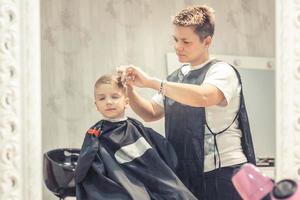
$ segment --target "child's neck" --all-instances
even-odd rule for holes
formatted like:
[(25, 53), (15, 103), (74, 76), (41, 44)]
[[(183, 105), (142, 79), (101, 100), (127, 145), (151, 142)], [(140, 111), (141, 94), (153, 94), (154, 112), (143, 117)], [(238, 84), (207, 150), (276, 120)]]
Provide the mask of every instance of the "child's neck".
[(102, 119), (108, 121), (113, 122), (118, 122), (127, 120), (127, 117), (125, 116), (121, 116), (123, 117), (115, 118), (105, 118), (105, 117)]

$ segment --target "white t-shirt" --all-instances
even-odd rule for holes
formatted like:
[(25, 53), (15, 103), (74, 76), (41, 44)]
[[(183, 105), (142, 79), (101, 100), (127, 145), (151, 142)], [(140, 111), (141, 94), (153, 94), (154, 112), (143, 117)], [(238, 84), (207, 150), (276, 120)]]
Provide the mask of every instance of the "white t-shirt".
[[(209, 68), (202, 84), (211, 84), (218, 88), (224, 95), (225, 99), (220, 105), (217, 105), (206, 107), (206, 120), (208, 125), (213, 132), (217, 133), (227, 128), (233, 121), (239, 108), (240, 96), (240, 92), (241, 88), (238, 79), (234, 70), (230, 65), (224, 62), (218, 62)], [(221, 160), (221, 167), (229, 166), (247, 162), (247, 160), (242, 150), (241, 141), (241, 131), (238, 127), (238, 120), (235, 121), (230, 127), (230, 128), (216, 137), (218, 147)], [(215, 167), (214, 160), (214, 143), (213, 136), (206, 127), (205, 131), (204, 152), (205, 156), (204, 161), (204, 173), (218, 168), (218, 158), (216, 150), (215, 152), (217, 160)], [(198, 66), (193, 69), (188, 65), (183, 66), (181, 69), (182, 73), (185, 75), (191, 70), (199, 69), (209, 62), (210, 60)], [(162, 107), (165, 106), (163, 102), (164, 98), (161, 94), (157, 94), (153, 96), (152, 100)]]

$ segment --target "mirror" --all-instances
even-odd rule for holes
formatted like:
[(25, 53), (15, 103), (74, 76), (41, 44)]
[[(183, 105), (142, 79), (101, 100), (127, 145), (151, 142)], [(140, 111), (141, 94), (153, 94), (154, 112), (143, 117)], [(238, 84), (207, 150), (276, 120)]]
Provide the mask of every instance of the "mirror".
[[(86, 130), (100, 118), (95, 109), (93, 101), (93, 84), (99, 75), (112, 72), (116, 66), (131, 63), (141, 67), (150, 74), (159, 78), (165, 78), (168, 72), (166, 58), (166, 54), (173, 51), (172, 42), (172, 29), (170, 17), (188, 4), (199, 4), (199, 1), (191, 0), (161, 1), (127, 1), (111, 0), (97, 1), (89, 0), (85, 1), (75, 0), (48, 0), (41, 1), (42, 67), (42, 90), (43, 152), (56, 148), (80, 147)], [(245, 1), (233, 0), (229, 5), (226, 1), (210, 0), (205, 2), (216, 10), (216, 28), (211, 53), (217, 55), (222, 55), (270, 58), (275, 58), (275, 2), (271, 0), (261, 1)], [(274, 70), (241, 69), (249, 115), (251, 122), (253, 135), (257, 132), (259, 136), (254, 136), (254, 143), (260, 142), (258, 155), (264, 157), (275, 156), (274, 91)], [(160, 132), (164, 133), (163, 120), (153, 123), (145, 123)], [(150, 97), (156, 92), (149, 90), (140, 90), (145, 97)], [(44, 191), (44, 199), (51, 199), (48, 193)], [(128, 114), (136, 117), (129, 109)], [(267, 108), (266, 113), (262, 108)]]

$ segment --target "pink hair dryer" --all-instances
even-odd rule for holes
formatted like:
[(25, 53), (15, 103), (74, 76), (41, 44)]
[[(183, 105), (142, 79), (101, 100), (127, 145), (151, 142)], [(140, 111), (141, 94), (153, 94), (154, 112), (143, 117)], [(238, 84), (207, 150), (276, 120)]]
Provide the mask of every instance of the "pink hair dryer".
[(300, 182), (289, 179), (284, 179), (275, 184), (271, 194), (272, 200), (299, 200), (300, 198)]
[(232, 178), (232, 180), (233, 184), (240, 195), (244, 200), (260, 200), (268, 197), (270, 192), (271, 192), (274, 185), (274, 184), (273, 180), (261, 173), (258, 168), (251, 164), (248, 163), (243, 165), (240, 169)]

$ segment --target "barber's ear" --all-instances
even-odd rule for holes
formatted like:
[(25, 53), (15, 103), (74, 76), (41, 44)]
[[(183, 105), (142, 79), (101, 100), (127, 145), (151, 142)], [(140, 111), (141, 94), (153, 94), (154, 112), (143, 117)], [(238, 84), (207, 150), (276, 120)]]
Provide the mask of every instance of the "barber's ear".
[(206, 48), (207, 46), (207, 48), (211, 45), (212, 39), (212, 37), (211, 36), (207, 36), (204, 40), (204, 44)]

